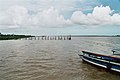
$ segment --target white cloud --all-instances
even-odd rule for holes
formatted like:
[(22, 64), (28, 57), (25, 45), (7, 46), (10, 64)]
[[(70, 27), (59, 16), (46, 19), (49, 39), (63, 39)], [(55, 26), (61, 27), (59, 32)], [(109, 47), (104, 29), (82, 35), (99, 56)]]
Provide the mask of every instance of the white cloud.
[(53, 7), (51, 7), (47, 10), (45, 10), (36, 14), (37, 15), (33, 15), (31, 18), (31, 21), (34, 22), (34, 25), (46, 26), (55, 27), (62, 27), (70, 24), (72, 23), (68, 20), (65, 20), (63, 16), (61, 15), (60, 14), (58, 10)]
[(70, 25), (71, 24), (70, 20), (65, 20), (63, 16), (61, 15), (60, 14), (58, 10), (53, 7), (51, 7), (48, 9), (41, 12), (36, 12), (38, 13), (30, 15), (28, 10), (26, 10), (28, 9), (22, 6), (13, 6), (11, 7), (7, 10), (6, 11), (1, 13), (0, 16), (0, 25), (4, 25), (13, 26), (8, 28), (14, 28), (20, 26), (33, 26), (48, 27), (63, 27), (67, 25)]
[[(9, 28), (15, 28), (21, 26), (33, 26), (56, 27), (61, 27), (72, 24), (70, 20), (66, 20), (65, 18), (69, 18), (73, 11), (79, 10), (84, 11), (82, 10), (87, 10), (92, 8), (91, 5), (93, 4), (92, 1), (92, 0), (87, 1), (87, 0), (56, 0), (0, 0), (0, 25), (9, 26)], [(13, 6), (14, 5), (16, 6)], [(52, 6), (54, 7), (51, 7)], [(63, 16), (64, 15), (66, 16)]]
[(23, 7), (19, 6), (13, 6), (11, 7), (7, 10), (4, 12), (2, 12), (1, 16), (0, 14), (1, 19), (0, 17), (0, 24), (3, 25), (16, 25), (23, 24), (23, 22), (27, 19), (28, 15), (27, 13), (28, 13), (27, 9)]
[(0, 28), (3, 29), (1, 28), (6, 28), (5, 26), (9, 26), (7, 28), (16, 28), (21, 27), (19, 26), (25, 27), (25, 26), (29, 28), (30, 26), (33, 27), (63, 27), (69, 26), (74, 24), (83, 25), (93, 25), (91, 26), (98, 25), (96, 26), (103, 25), (120, 25), (120, 14), (118, 13), (114, 13), (113, 15), (113, 10), (111, 10), (109, 6), (103, 7), (105, 6), (97, 6), (94, 8), (92, 13), (85, 14), (81, 11), (77, 11), (73, 12), (73, 13), (70, 19), (66, 20), (63, 15), (61, 15), (59, 11), (56, 8), (52, 7), (51, 7), (48, 9), (34, 13), (35, 14), (30, 14), (28, 9), (26, 7), (22, 6), (15, 5), (17, 6), (13, 6), (6, 10), (7, 11), (0, 12), (0, 25), (3, 25), (3, 27), (1, 26)]
[(111, 10), (109, 6), (103, 7), (105, 6), (100, 5), (102, 6), (97, 6), (94, 8), (92, 13), (84, 14), (83, 12), (79, 11), (75, 11), (72, 16), (71, 19), (72, 22), (76, 24), (83, 25), (120, 25), (120, 14), (119, 13), (113, 14), (112, 15), (113, 10)]

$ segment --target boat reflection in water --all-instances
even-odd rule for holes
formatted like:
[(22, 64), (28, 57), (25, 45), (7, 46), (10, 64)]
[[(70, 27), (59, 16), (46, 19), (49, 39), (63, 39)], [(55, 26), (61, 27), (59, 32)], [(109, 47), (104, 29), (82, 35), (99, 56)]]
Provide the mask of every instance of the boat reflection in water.
[(84, 61), (92, 64), (106, 69), (107, 70), (120, 73), (120, 54), (115, 54), (116, 50), (112, 50), (113, 52), (112, 56), (111, 54), (109, 55), (95, 53), (86, 51), (82, 51), (83, 54), (81, 55), (79, 55), (82, 59)]

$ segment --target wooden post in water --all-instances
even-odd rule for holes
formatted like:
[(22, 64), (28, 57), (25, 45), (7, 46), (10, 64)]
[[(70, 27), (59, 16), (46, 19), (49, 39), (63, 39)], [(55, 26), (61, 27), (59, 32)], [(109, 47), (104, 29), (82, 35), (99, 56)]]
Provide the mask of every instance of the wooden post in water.
[(37, 40), (39, 40), (39, 36), (37, 36)]
[(31, 37), (31, 40), (33, 40), (33, 37)]
[(64, 36), (64, 40), (66, 40), (66, 36)]
[(67, 40), (71, 40), (71, 35), (69, 35), (68, 37), (67, 35)]
[(43, 40), (47, 39), (45, 37), (47, 36), (42, 36), (42, 40)]
[(58, 40), (62, 40), (62, 36), (58, 36)]
[(36, 36), (35, 35), (34, 40), (36, 40)]
[(45, 41), (47, 38), (47, 36), (45, 36)]
[(29, 41), (30, 39), (32, 37), (29, 37)]
[(56, 37), (55, 35), (55, 39), (56, 41)]
[(47, 40), (49, 40), (49, 36), (47, 36)]
[(27, 40), (27, 38), (23, 38), (26, 40)]

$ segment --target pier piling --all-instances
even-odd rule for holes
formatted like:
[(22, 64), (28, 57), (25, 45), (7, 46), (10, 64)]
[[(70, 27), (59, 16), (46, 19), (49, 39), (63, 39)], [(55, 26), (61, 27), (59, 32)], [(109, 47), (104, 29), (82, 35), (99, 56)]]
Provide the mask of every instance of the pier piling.
[(67, 36), (38, 36), (30, 37), (22, 39), (23, 40), (71, 40), (71, 35)]

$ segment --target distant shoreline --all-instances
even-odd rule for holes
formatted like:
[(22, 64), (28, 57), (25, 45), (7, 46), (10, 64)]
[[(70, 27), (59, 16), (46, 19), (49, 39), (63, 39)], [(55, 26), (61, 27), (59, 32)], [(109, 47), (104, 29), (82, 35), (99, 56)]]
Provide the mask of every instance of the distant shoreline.
[[(20, 35), (10, 34), (1, 34), (0, 32), (0, 40), (15, 40), (23, 38), (36, 37), (37, 37), (39, 36), (24, 35)], [(49, 36), (50, 35), (46, 35), (42, 36), (44, 35), (40, 36), (38, 37), (50, 37), (54, 36), (53, 37), (59, 36), (62, 37), (63, 36), (63, 37), (67, 36), (76, 37), (120, 37), (120, 35), (51, 35)]]
[(23, 38), (33, 37), (35, 36), (27, 35), (21, 35), (9, 34), (1, 34), (0, 32), (0, 40), (15, 40)]
[(120, 37), (120, 35), (70, 35), (73, 37)]
[(54, 37), (55, 36), (65, 36), (78, 37), (120, 37), (120, 35), (40, 35), (39, 37), (47, 36), (45, 37), (49, 36), (53, 37), (52, 36)]

